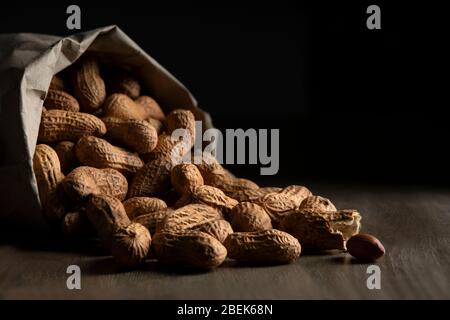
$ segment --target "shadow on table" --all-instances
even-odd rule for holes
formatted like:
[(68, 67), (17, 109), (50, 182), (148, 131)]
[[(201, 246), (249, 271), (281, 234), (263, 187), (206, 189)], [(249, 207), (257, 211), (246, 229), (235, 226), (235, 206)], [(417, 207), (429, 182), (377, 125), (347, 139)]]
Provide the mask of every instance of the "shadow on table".
[(76, 253), (88, 256), (103, 256), (108, 255), (107, 251), (103, 249), (99, 241), (94, 239), (77, 242), (70, 241), (59, 234), (53, 233), (46, 234), (38, 233), (40, 234), (26, 233), (12, 233), (4, 232), (0, 234), (0, 245), (6, 245), (13, 246), (18, 250), (27, 252), (30, 251), (38, 251), (60, 253)]

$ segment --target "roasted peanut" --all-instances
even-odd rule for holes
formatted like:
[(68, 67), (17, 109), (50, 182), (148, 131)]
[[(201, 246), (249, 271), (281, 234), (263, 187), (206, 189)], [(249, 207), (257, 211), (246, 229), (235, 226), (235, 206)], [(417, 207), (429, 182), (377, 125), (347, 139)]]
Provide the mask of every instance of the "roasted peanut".
[(166, 217), (161, 223), (157, 225), (157, 231), (171, 230), (172, 231), (181, 231), (185, 230), (194, 229), (199, 226), (205, 223), (221, 219), (223, 219), (222, 214), (216, 209), (207, 205), (201, 204), (190, 204), (176, 210), (172, 213), (166, 216)]
[(260, 263), (279, 264), (291, 263), (299, 257), (301, 252), (301, 246), (297, 239), (285, 232), (273, 229), (269, 230), (254, 232), (238, 232), (229, 235), (225, 241), (224, 244), (227, 249), (229, 258), (244, 262)]
[(173, 232), (165, 231), (156, 234), (153, 239), (153, 244), (156, 256), (158, 260), (165, 264), (202, 269), (211, 269), (220, 266), (227, 256), (227, 251), (220, 241), (206, 233), (198, 231)]
[[(188, 110), (180, 109), (176, 109), (169, 113), (166, 119), (167, 133), (171, 136), (176, 129), (182, 129), (186, 130), (189, 135), (187, 138), (190, 140), (191, 147), (195, 141), (195, 118), (192, 112)], [(183, 138), (184, 140), (184, 133)]]
[(50, 223), (59, 223), (65, 214), (65, 202), (60, 188), (61, 181), (65, 178), (61, 171), (60, 164), (57, 154), (49, 145), (39, 144), (36, 147), (33, 159), (33, 168), (35, 175), (41, 206), (45, 216)]
[(78, 161), (76, 157), (74, 149), (75, 145), (76, 144), (70, 141), (62, 141), (56, 145), (54, 149), (56, 152), (60, 161), (61, 168), (63, 172), (67, 174), (68, 173), (74, 169), (78, 163)]
[(67, 89), (65, 82), (58, 74), (56, 74), (52, 77), (51, 82), (49, 88), (49, 89), (56, 90), (66, 91)]
[(130, 198), (123, 202), (124, 207), (130, 219), (133, 219), (139, 216), (167, 208), (166, 203), (162, 200), (157, 198), (147, 197), (134, 197)]
[(94, 234), (94, 230), (87, 217), (84, 209), (78, 209), (80, 210), (68, 212), (64, 217), (62, 221), (62, 231), (64, 235), (70, 238), (82, 238), (91, 236)]
[(131, 222), (128, 217), (122, 204), (118, 199), (110, 196), (97, 194), (94, 194), (90, 196), (86, 206), (86, 214), (89, 220), (97, 232), (106, 248), (110, 248), (112, 238), (116, 230), (120, 228), (129, 226)]
[(50, 89), (48, 92), (44, 102), (44, 104), (47, 110), (57, 109), (69, 111), (74, 112), (79, 112), (80, 108), (78, 101), (71, 95), (63, 91), (59, 90)]
[(103, 107), (104, 112), (104, 116), (109, 117), (113, 117), (123, 119), (129, 119), (144, 120), (152, 116), (152, 110), (146, 106), (136, 102), (125, 94), (115, 93), (109, 96), (106, 100)]
[(132, 174), (138, 171), (144, 164), (137, 154), (132, 153), (122, 148), (114, 146), (103, 139), (92, 136), (87, 136), (80, 139), (77, 143), (75, 148), (75, 152), (78, 159), (83, 165), (99, 168), (110, 168), (115, 169), (124, 174)]
[(123, 71), (120, 71), (111, 76), (111, 80), (109, 84), (109, 93), (118, 93), (125, 94), (131, 98), (135, 99), (139, 97), (141, 91), (141, 87), (139, 81), (129, 74)]
[(222, 244), (228, 236), (229, 235), (233, 233), (233, 230), (229, 222), (225, 220), (221, 219), (216, 219), (218, 220), (211, 220), (192, 228), (192, 230), (200, 231), (208, 234), (219, 240)]
[(238, 232), (243, 231), (247, 232), (268, 230), (272, 229), (272, 226), (270, 217), (265, 211), (262, 207), (256, 204), (248, 202), (242, 202), (235, 206), (231, 211), (230, 217), (231, 224), (234, 230)]
[(106, 137), (112, 141), (114, 141), (140, 154), (152, 152), (151, 151), (156, 147), (158, 139), (157, 129), (145, 120), (125, 119), (108, 117), (101, 120), (106, 124), (107, 132)]
[(135, 267), (144, 262), (149, 252), (151, 241), (151, 237), (149, 231), (145, 227), (138, 223), (132, 223), (127, 226), (121, 226), (113, 233), (111, 244), (111, 252), (117, 263), (124, 267)]
[(151, 118), (160, 121), (164, 121), (165, 117), (164, 113), (158, 103), (152, 98), (148, 96), (140, 96), (134, 101), (138, 104), (144, 107), (145, 107), (146, 113), (148, 114), (147, 118)]
[(167, 208), (151, 212), (141, 215), (138, 216), (131, 221), (139, 223), (141, 224), (147, 228), (152, 235), (156, 232), (157, 226), (157, 225), (161, 225), (166, 217), (174, 212), (174, 210), (170, 208)]
[(98, 118), (92, 115), (86, 113), (65, 111), (66, 110), (58, 110), (48, 110), (42, 114), (38, 137), (38, 141), (45, 143), (53, 143), (66, 140), (75, 142), (81, 137), (90, 135), (99, 137), (104, 135), (106, 132), (105, 124)]
[(203, 185), (203, 178), (198, 169), (195, 165), (187, 163), (183, 163), (176, 166), (172, 169), (171, 176), (171, 181), (173, 186), (177, 192), (181, 195), (187, 193), (191, 193), (195, 187)]
[(101, 77), (97, 61), (91, 57), (83, 57), (78, 61), (76, 62), (73, 69), (72, 78), (74, 94), (80, 103), (83, 111), (92, 112), (100, 108), (105, 100), (106, 96), (106, 90), (104, 81)]
[(204, 185), (193, 187), (193, 191), (189, 195), (191, 203), (196, 203), (205, 204), (218, 209), (221, 212), (227, 217), (229, 213), (234, 206), (238, 204), (237, 201), (225, 195), (220, 189), (210, 186)]
[(114, 197), (121, 201), (125, 199), (128, 188), (128, 183), (125, 177), (117, 170), (108, 168), (106, 169), (100, 169), (84, 166), (82, 166), (75, 169), (63, 179), (62, 185), (65, 191), (74, 201), (78, 202), (85, 199), (92, 194), (102, 194)]

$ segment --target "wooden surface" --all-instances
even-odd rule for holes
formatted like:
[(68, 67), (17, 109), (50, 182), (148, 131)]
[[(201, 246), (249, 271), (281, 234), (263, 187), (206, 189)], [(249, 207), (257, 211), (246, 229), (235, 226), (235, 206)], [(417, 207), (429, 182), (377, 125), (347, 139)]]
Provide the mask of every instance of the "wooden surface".
[[(285, 299), (450, 299), (450, 190), (422, 188), (361, 187), (312, 185), (312, 191), (330, 198), (340, 208), (358, 208), (363, 216), (363, 231), (372, 233), (381, 239), (387, 250), (386, 256), (377, 263), (381, 270), (381, 290), (369, 290), (366, 286), (366, 270), (369, 265), (356, 262), (345, 253), (302, 256), (298, 261), (290, 265), (267, 267), (238, 266), (228, 260), (223, 267), (208, 273), (183, 273), (161, 269), (155, 261), (149, 261), (140, 271), (126, 272), (117, 271), (110, 257), (99, 257), (90, 253), (68, 252), (65, 243), (55, 243), (55, 239), (38, 237), (14, 239), (9, 235), (2, 234), (0, 249), (0, 297), (4, 299), (71, 299), (75, 298), (100, 299)], [(66, 285), (66, 267), (72, 264), (80, 265), (82, 290), (67, 290)]]

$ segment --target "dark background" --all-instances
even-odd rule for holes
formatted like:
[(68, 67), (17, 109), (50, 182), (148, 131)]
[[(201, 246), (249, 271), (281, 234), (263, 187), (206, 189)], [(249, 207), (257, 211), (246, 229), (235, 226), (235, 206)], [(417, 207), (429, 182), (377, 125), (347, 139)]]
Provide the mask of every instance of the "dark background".
[[(447, 98), (444, 94), (449, 82), (441, 58), (446, 37), (440, 34), (445, 21), (438, 16), (446, 12), (437, 5), (425, 4), (344, 1), (324, 2), (318, 1), (233, 4), (229, 2), (218, 2), (214, 5), (196, 2), (170, 3), (164, 5), (141, 1), (111, 2), (36, 2), (28, 4), (18, 2), (0, 5), (0, 32), (30, 32), (66, 35), (73, 33), (66, 29), (66, 7), (70, 4), (80, 4), (82, 12), (82, 31), (116, 23), (146, 51), (170, 71), (190, 89), (202, 107), (210, 112), (217, 128), (279, 128), (281, 141), (279, 178), (297, 183), (318, 179), (328, 181), (369, 183), (412, 184), (447, 184), (450, 177), (448, 150), (450, 133)], [(381, 8), (382, 30), (367, 30), (366, 25), (368, 4), (378, 4)], [(246, 177), (258, 175), (259, 166), (231, 166), (232, 170)]]

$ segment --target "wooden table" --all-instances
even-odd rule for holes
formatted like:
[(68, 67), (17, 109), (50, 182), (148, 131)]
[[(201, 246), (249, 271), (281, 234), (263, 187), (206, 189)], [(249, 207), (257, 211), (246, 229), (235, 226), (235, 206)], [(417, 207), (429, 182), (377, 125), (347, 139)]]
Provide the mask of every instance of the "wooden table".
[[(269, 267), (248, 267), (235, 265), (231, 260), (226, 262), (223, 267), (209, 273), (182, 273), (161, 269), (155, 261), (149, 261), (140, 271), (122, 272), (117, 270), (111, 258), (95, 256), (89, 253), (67, 252), (67, 246), (50, 237), (34, 236), (17, 238), (5, 234), (1, 237), (0, 254), (0, 299), (71, 299), (75, 298), (98, 299), (294, 299), (450, 299), (450, 190), (421, 187), (378, 187), (311, 184), (313, 192), (329, 197), (340, 208), (358, 208), (363, 216), (363, 230), (377, 235), (385, 245), (388, 254), (377, 263), (381, 271), (381, 290), (369, 290), (366, 285), (368, 264), (358, 263), (345, 253), (302, 256), (295, 264)], [(66, 286), (66, 267), (73, 264), (79, 265), (81, 269), (81, 290), (68, 290)]]

